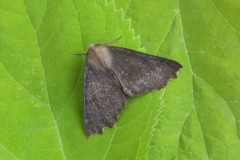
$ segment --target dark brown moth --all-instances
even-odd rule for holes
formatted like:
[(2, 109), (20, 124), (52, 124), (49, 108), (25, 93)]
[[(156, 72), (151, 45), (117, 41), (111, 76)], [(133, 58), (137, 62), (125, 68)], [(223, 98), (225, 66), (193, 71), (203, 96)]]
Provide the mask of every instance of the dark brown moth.
[(118, 47), (108, 46), (104, 44), (91, 44), (88, 50), (87, 59), (87, 64), (85, 73), (84, 92), (84, 122), (86, 134), (88, 136), (97, 133), (102, 133), (104, 127), (113, 127), (117, 120), (126, 103), (128, 98), (146, 93), (150, 91), (163, 88), (171, 78), (176, 78), (178, 70), (183, 66), (175, 61), (168, 59), (150, 55), (124, 48)]

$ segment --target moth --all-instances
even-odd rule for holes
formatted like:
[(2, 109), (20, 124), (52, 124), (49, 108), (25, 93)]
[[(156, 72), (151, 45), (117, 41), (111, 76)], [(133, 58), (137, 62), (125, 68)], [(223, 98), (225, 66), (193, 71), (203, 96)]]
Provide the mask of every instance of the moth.
[(109, 46), (105, 44), (91, 44), (88, 49), (84, 83), (84, 125), (86, 134), (88, 137), (96, 133), (100, 134), (103, 133), (103, 128), (108, 127), (113, 127), (127, 102), (128, 98), (143, 94), (153, 90), (161, 89), (167, 84), (170, 79), (177, 78), (177, 73), (182, 66), (182, 65), (175, 61), (168, 59), (150, 55), (129, 49), (119, 47)]

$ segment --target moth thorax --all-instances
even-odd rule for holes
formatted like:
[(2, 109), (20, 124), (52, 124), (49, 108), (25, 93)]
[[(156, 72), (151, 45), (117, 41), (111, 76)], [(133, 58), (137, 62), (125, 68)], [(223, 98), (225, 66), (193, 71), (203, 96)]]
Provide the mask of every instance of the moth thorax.
[(88, 59), (87, 59), (89, 64), (97, 68), (98, 69), (110, 68), (111, 67), (112, 59), (110, 51), (109, 51), (107, 46), (105, 45), (100, 44), (100, 45), (91, 44), (89, 47), (88, 52)]

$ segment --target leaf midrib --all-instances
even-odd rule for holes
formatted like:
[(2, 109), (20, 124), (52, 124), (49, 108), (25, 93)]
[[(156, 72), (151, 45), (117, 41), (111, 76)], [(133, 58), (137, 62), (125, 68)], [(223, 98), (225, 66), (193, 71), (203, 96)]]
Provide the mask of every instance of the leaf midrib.
[[(54, 123), (56, 130), (57, 135), (59, 140), (59, 142), (61, 149), (64, 160), (66, 160), (66, 156), (63, 146), (62, 140), (59, 129), (58, 125), (54, 116), (53, 113), (50, 102), (49, 98), (49, 94), (48, 87), (47, 85), (45, 72), (42, 59), (41, 54), (41, 53), (38, 40), (37, 31), (34, 27), (32, 22), (29, 16), (29, 11), (28, 13), (27, 7), (25, 2), (24, 0), (25, 10), (26, 8), (26, 13), (31, 25), (33, 30), (35, 34), (36, 40), (37, 50), (37, 54), (38, 52), (40, 60), (43, 76), (43, 80), (45, 84), (47, 100), (48, 105), (47, 105)], [(48, 1), (47, 0), (46, 5), (43, 17), (40, 24), (39, 24), (38, 28), (39, 28), (42, 22), (44, 17), (45, 17), (47, 8)]]
[[(185, 48), (188, 61), (191, 73), (191, 77), (192, 93), (192, 107), (191, 109), (185, 118), (182, 128), (184, 127), (185, 122), (192, 112), (192, 110), (195, 110), (196, 114), (197, 113), (195, 106), (195, 101), (193, 91), (194, 93), (193, 87), (194, 89), (193, 80), (193, 74), (194, 74), (193, 72), (191, 63), (188, 49), (187, 48), (185, 39), (183, 29), (183, 27), (181, 13), (180, 4), (180, 0), (178, 0), (179, 15), (180, 17), (180, 26), (183, 38), (184, 45), (184, 49)], [(198, 121), (200, 125), (200, 129), (203, 136), (204, 145), (205, 147), (208, 158), (209, 160), (209, 155), (208, 150), (206, 145), (206, 141), (204, 136), (201, 123), (200, 123), (198, 114), (195, 115), (197, 115)], [(179, 138), (180, 140), (181, 133), (180, 131)], [(178, 144), (178, 151), (180, 146)], [(182, 132), (182, 129), (181, 130)]]

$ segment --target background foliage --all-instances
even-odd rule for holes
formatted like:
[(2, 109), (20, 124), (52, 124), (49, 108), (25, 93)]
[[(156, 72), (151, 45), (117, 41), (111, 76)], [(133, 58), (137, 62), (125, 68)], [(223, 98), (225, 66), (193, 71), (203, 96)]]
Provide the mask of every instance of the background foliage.
[[(240, 101), (240, 76), (239, 72), (240, 64), (240, 1), (234, 0), (110, 0), (0, 0), (0, 159), (8, 160), (17, 159), (88, 159), (142, 159), (214, 159), (233, 160), (240, 158)], [(85, 62), (85, 56), (78, 57), (73, 54), (86, 52), (90, 43), (101, 43), (113, 40), (120, 36), (124, 37), (113, 45), (144, 51), (151, 54), (178, 60), (184, 67), (179, 73), (179, 78), (170, 82), (166, 88), (162, 90), (131, 99), (113, 129), (105, 129), (103, 135), (95, 135), (87, 139), (83, 127), (83, 82)]]

